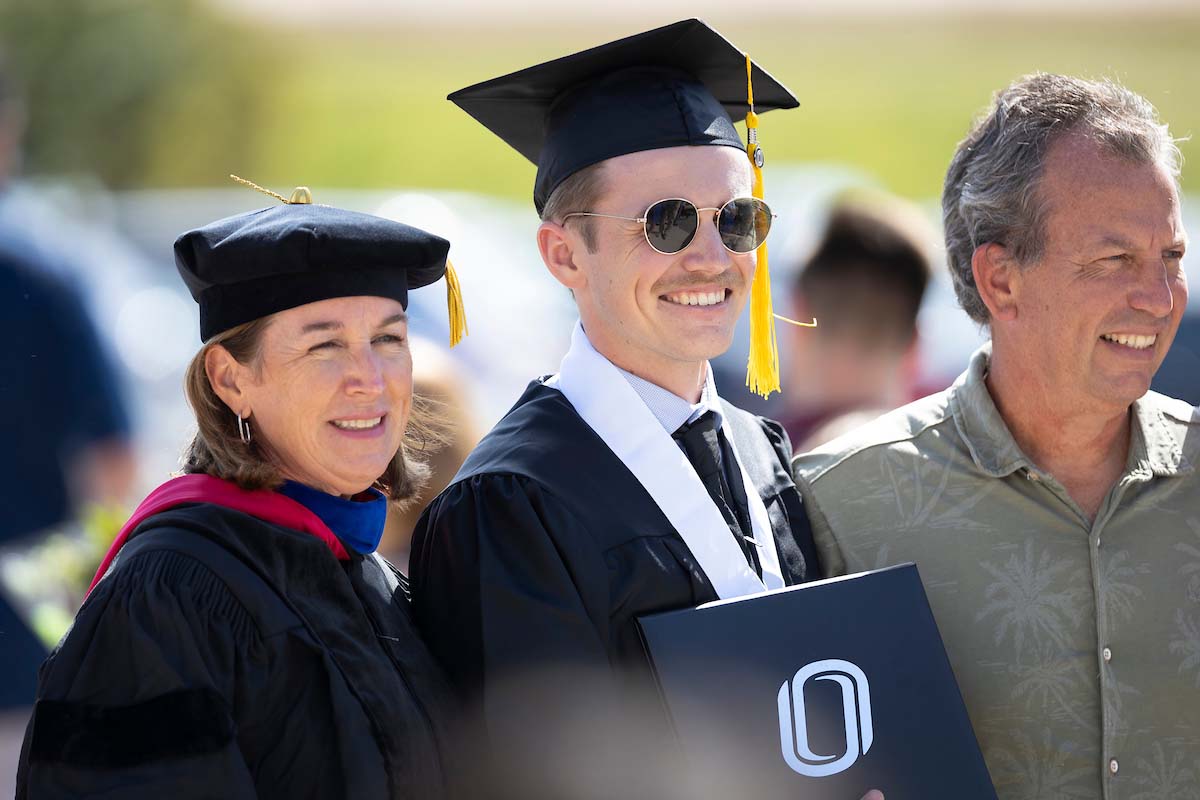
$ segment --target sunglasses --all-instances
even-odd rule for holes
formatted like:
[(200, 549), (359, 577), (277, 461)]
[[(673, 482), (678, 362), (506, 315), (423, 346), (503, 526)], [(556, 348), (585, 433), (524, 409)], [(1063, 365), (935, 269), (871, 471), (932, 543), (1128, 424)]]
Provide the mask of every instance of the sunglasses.
[(699, 208), (686, 199), (674, 198), (660, 200), (651, 204), (640, 218), (627, 217), (589, 212), (572, 212), (563, 217), (564, 222), (571, 217), (582, 216), (609, 218), (642, 224), (646, 241), (656, 252), (666, 255), (679, 253), (693, 241), (698, 230), (701, 212), (714, 212), (713, 219), (724, 247), (733, 253), (742, 254), (752, 252), (764, 243), (775, 216), (765, 201), (752, 197), (739, 197), (729, 201), (719, 208)]

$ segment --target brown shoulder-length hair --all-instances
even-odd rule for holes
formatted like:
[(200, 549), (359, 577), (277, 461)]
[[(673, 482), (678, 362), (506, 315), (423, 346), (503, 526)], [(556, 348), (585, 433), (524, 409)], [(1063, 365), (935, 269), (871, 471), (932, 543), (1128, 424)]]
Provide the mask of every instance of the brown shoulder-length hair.
[[(206, 354), (216, 345), (221, 345), (241, 364), (252, 364), (259, 358), (263, 334), (272, 319), (268, 316), (240, 325), (218, 334), (206, 342), (188, 366), (185, 377), (185, 395), (197, 419), (197, 432), (182, 454), (182, 472), (207, 474), (230, 481), (247, 490), (278, 488), (284, 479), (262, 439), (253, 435), (249, 444), (241, 441), (235, 413), (217, 396), (210, 383), (205, 367)], [(445, 435), (437, 423), (436, 402), (415, 396), (401, 446), (384, 472), (372, 483), (395, 504), (402, 508), (415, 498), (431, 474), (425, 458), (443, 444)]]

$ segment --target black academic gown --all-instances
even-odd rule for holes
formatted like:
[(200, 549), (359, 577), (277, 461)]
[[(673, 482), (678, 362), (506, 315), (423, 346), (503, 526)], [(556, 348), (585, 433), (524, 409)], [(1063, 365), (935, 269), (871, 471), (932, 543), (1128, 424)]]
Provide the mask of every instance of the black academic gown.
[(321, 540), (213, 504), (197, 504), (162, 512), (143, 522), (81, 608), (69, 633), (42, 667), (37, 701), (19, 766), (17, 797), (31, 799), (103, 796), (129, 798), (440, 798), (446, 796), (448, 691), (440, 670), (416, 635), (397, 573), (375, 554), (339, 562)]
[[(411, 561), (414, 615), (429, 646), (447, 670), (483, 741), (473, 743), (491, 758), (491, 789), (502, 786), (528, 796), (661, 795), (655, 776), (638, 775), (631, 763), (641, 761), (669, 736), (635, 623), (645, 614), (694, 606), (719, 598), (687, 545), (640, 483), (558, 391), (535, 381), (468, 459), (450, 486), (431, 503), (415, 529)], [(820, 575), (801, 499), (790, 477), (790, 445), (781, 426), (725, 404), (745, 469), (768, 510), (785, 582), (793, 585)]]

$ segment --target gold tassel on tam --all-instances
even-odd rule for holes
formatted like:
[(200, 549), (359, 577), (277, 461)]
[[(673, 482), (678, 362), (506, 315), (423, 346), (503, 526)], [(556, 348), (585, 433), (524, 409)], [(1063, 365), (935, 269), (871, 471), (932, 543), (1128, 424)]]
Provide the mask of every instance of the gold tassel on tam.
[[(747, 385), (751, 391), (765, 398), (780, 389), (779, 357), (772, 305), (767, 246), (765, 242), (757, 249), (757, 267), (752, 284), (750, 303), (750, 343), (747, 373)], [(748, 112), (746, 117), (747, 139), (747, 152), (753, 171), (752, 196), (763, 200), (763, 185), (762, 168), (764, 157), (757, 140), (757, 117), (753, 109), (752, 62), (746, 55)]]
[(451, 263), (447, 258), (445, 273), (445, 279), (447, 287), (447, 295), (450, 335), (450, 347), (456, 346), (468, 333), (464, 302), (458, 277)]

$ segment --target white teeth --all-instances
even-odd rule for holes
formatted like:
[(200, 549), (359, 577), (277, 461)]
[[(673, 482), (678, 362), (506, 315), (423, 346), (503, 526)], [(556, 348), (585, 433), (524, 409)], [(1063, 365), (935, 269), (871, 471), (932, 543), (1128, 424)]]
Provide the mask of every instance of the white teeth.
[(670, 302), (683, 305), (696, 306), (705, 306), (717, 304), (723, 301), (725, 297), (724, 291), (702, 293), (684, 292), (674, 294), (666, 295), (666, 299)]
[(1135, 349), (1141, 350), (1153, 346), (1156, 341), (1156, 335), (1138, 335), (1113, 333), (1101, 335), (1103, 339)]
[(346, 430), (363, 430), (373, 428), (381, 423), (382, 417), (377, 417), (372, 419), (350, 420), (334, 420), (333, 423), (336, 427)]

